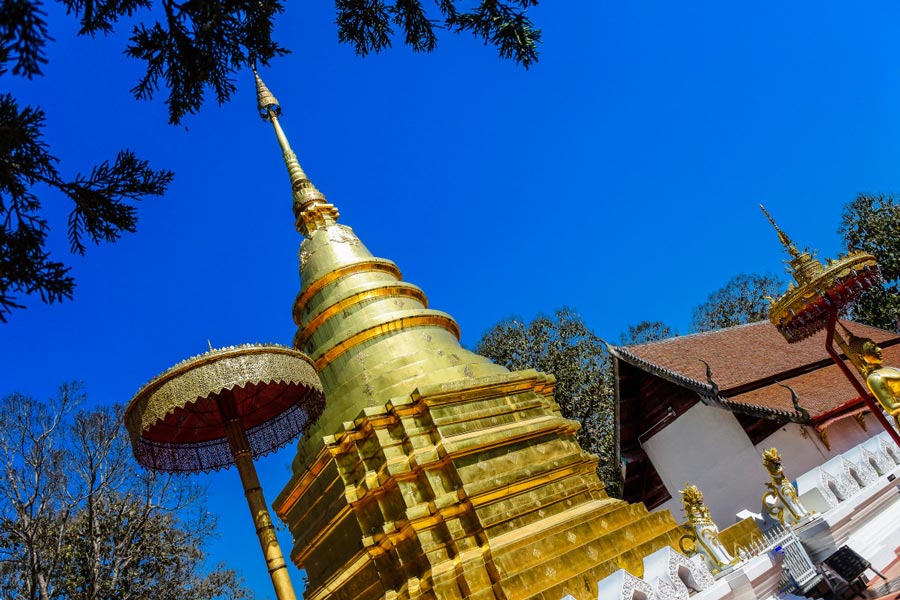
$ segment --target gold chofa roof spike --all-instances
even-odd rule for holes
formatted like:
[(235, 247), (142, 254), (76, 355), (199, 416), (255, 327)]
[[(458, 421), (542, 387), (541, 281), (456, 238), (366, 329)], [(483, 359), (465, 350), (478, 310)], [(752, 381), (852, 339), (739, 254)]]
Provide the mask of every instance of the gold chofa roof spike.
[(315, 230), (335, 224), (339, 216), (338, 210), (333, 205), (328, 203), (325, 197), (307, 177), (290, 145), (278, 119), (282, 112), (280, 104), (264, 83), (254, 68), (259, 113), (263, 120), (272, 122), (289, 174), (293, 197), (293, 209), (296, 227), (305, 237), (309, 237)]

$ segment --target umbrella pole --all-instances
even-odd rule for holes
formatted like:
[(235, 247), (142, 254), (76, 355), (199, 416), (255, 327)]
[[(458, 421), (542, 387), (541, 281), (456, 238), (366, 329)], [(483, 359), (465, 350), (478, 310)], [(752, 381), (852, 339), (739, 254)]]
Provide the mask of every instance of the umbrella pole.
[(243, 486), (245, 495), (254, 523), (273, 586), (278, 600), (296, 600), (296, 595), (293, 589), (286, 566), (256, 471), (253, 461), (248, 439), (235, 404), (234, 396), (232, 390), (223, 390), (216, 400), (225, 426), (226, 436), (234, 458)]

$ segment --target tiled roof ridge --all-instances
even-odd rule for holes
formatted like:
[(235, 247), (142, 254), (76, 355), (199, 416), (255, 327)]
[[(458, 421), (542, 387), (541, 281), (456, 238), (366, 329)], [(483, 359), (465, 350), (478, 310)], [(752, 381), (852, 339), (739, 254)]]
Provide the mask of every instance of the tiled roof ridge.
[[(626, 344), (614, 346), (618, 348), (642, 348), (654, 346), (654, 347), (674, 342), (681, 342), (689, 338), (694, 339), (716, 335), (716, 336), (741, 329), (761, 326), (771, 323), (767, 320), (760, 320), (727, 327), (682, 335), (676, 335), (666, 338), (640, 344)], [(846, 318), (838, 318), (839, 322), (856, 327), (881, 332), (893, 336), (900, 342), (900, 333), (851, 320)], [(889, 344), (898, 343), (893, 340), (888, 340)]]
[(804, 417), (800, 411), (786, 411), (763, 406), (746, 403), (719, 397), (721, 405), (731, 407), (739, 412), (743, 412), (758, 416), (776, 415), (781, 416), (791, 421), (799, 423), (807, 423), (812, 421), (808, 417)]
[(676, 335), (662, 339), (640, 344), (632, 344), (616, 346), (618, 348), (632, 348), (663, 345), (675, 341), (681, 341), (687, 338), (697, 338), (711, 335), (733, 330), (755, 326), (770, 322), (767, 320), (761, 320), (752, 322), (735, 325), (723, 328), (709, 330), (701, 332), (690, 333), (683, 335)]
[(706, 400), (723, 408), (756, 416), (765, 417), (779, 416), (793, 422), (804, 423), (808, 421), (799, 411), (787, 411), (736, 401), (720, 396), (712, 385), (685, 376), (645, 360), (630, 353), (627, 349), (622, 347), (610, 346), (609, 350), (615, 356), (638, 367), (649, 371), (662, 378), (692, 389)]
[(687, 387), (693, 388), (699, 393), (708, 397), (712, 397), (716, 396), (716, 392), (710, 384), (686, 376), (662, 366), (637, 356), (628, 350), (629, 347), (608, 345), (608, 349), (611, 354), (628, 362), (638, 367), (648, 371), (662, 378)]

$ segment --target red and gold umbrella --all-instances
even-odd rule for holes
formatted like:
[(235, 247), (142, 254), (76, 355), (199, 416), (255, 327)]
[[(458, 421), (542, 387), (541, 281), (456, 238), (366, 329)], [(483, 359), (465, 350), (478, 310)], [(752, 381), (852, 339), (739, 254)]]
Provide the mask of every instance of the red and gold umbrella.
[(789, 343), (800, 341), (827, 327), (831, 315), (851, 307), (867, 289), (880, 283), (881, 279), (877, 263), (873, 255), (856, 250), (836, 260), (830, 260), (824, 265), (807, 251), (801, 252), (778, 226), (764, 207), (760, 206), (779, 236), (780, 240), (791, 258), (788, 262), (795, 281), (790, 284), (788, 291), (771, 305), (769, 313), (770, 320)]
[(834, 347), (835, 340), (865, 380), (866, 374), (864, 365), (837, 331), (836, 326), (839, 313), (852, 307), (866, 290), (881, 283), (881, 275), (874, 255), (859, 251), (853, 251), (835, 260), (830, 260), (824, 265), (807, 251), (801, 252), (778, 226), (763, 206), (759, 206), (775, 229), (783, 245), (791, 257), (789, 261), (791, 273), (795, 280), (784, 295), (772, 303), (769, 312), (769, 319), (790, 344), (799, 341), (823, 329), (826, 330), (826, 351), (894, 441), (900, 446), (900, 435), (888, 422), (879, 405), (861, 382), (853, 374)]
[(157, 377), (138, 391), (126, 410), (125, 421), (138, 462), (149, 469), (171, 472), (197, 472), (237, 466), (278, 600), (295, 600), (295, 596), (252, 460), (278, 449), (303, 433), (321, 413), (324, 406), (324, 395), (312, 362), (306, 355), (286, 347), (267, 345), (245, 345), (214, 350), (178, 364)]

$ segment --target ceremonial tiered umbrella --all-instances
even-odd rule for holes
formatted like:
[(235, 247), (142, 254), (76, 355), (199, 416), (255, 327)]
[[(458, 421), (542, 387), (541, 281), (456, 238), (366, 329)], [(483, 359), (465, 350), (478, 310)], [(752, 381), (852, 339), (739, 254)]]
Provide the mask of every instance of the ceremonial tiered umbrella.
[(835, 340), (865, 379), (865, 369), (846, 341), (836, 330), (837, 319), (840, 312), (852, 307), (866, 290), (881, 283), (881, 277), (875, 256), (861, 251), (853, 251), (835, 260), (828, 260), (824, 265), (807, 251), (801, 252), (775, 222), (763, 206), (759, 206), (775, 229), (781, 242), (791, 257), (788, 262), (795, 281), (791, 283), (787, 292), (770, 306), (769, 315), (770, 320), (789, 343), (797, 342), (825, 329), (826, 333), (826, 351), (898, 446), (900, 446), (900, 435), (890, 424), (885, 417), (880, 406), (866, 388), (852, 372), (834, 348)]
[(304, 432), (322, 412), (325, 397), (310, 358), (294, 349), (270, 345), (244, 345), (213, 350), (180, 363), (158, 376), (138, 391), (127, 407), (125, 422), (138, 463), (149, 469), (170, 472), (205, 472), (236, 465), (277, 597), (281, 600), (296, 599), (252, 459), (278, 449)]

